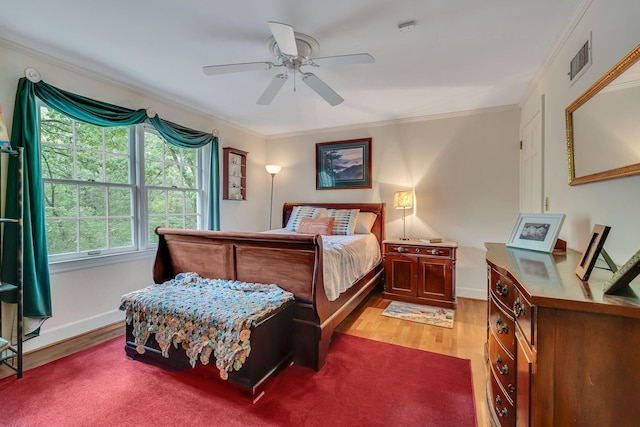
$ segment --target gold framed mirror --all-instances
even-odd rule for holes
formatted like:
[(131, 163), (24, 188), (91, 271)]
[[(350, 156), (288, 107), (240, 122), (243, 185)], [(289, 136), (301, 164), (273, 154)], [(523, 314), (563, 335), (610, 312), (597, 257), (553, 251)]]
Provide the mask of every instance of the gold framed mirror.
[(567, 108), (565, 113), (569, 180), (569, 185), (576, 185), (640, 174), (640, 98), (640, 44), (634, 49)]

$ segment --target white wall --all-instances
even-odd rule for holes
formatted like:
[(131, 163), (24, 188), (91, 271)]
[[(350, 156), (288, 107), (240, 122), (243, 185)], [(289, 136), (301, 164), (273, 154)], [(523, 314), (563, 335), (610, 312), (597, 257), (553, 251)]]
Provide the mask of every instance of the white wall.
[[(0, 41), (0, 99), (10, 131), (17, 83), (27, 67), (34, 67), (39, 71), (44, 81), (55, 86), (84, 96), (134, 109), (152, 107), (162, 118), (202, 131), (220, 130), (220, 147), (229, 146), (248, 151), (248, 188), (247, 201), (221, 201), (221, 229), (262, 230), (266, 228), (265, 209), (267, 198), (263, 190), (268, 176), (264, 170), (265, 156), (265, 146), (263, 137), (208, 115), (159, 97), (117, 84), (21, 47)], [(53, 317), (44, 323), (40, 337), (27, 341), (25, 345), (26, 352), (124, 319), (122, 312), (118, 311), (120, 295), (152, 283), (153, 252), (147, 257), (137, 258), (129, 261), (95, 268), (53, 273), (51, 277)]]
[[(407, 235), (411, 237), (437, 236), (458, 242), (457, 295), (482, 299), (486, 298), (486, 271), (484, 243), (488, 241), (506, 242), (518, 212), (518, 125), (519, 109), (514, 107), (431, 117), (392, 123), (324, 130), (320, 132), (271, 137), (267, 138), (267, 162), (281, 165), (284, 169), (276, 176), (274, 195), (274, 219), (284, 202), (387, 202), (386, 237), (402, 237), (402, 211), (392, 209), (394, 191), (415, 188), (416, 206), (407, 218)], [(315, 143), (345, 140), (372, 137), (372, 189), (350, 190), (315, 190)]]
[[(567, 241), (570, 248), (582, 251), (586, 245), (594, 224), (601, 224), (613, 226), (604, 247), (617, 264), (622, 264), (640, 248), (640, 229), (638, 222), (640, 207), (639, 189), (640, 185), (640, 175), (606, 181), (575, 186), (568, 186), (568, 177), (565, 130), (565, 109), (588, 88), (640, 43), (640, 2), (636, 0), (595, 0), (587, 3), (582, 16), (559, 44), (557, 52), (549, 62), (530, 93), (523, 101), (521, 123), (527, 123), (529, 118), (526, 114), (539, 99), (541, 94), (545, 94), (545, 166), (544, 170), (545, 192), (550, 202), (550, 212), (564, 212), (567, 216), (560, 234), (561, 238)], [(570, 61), (592, 32), (592, 64), (572, 86), (567, 75)]]

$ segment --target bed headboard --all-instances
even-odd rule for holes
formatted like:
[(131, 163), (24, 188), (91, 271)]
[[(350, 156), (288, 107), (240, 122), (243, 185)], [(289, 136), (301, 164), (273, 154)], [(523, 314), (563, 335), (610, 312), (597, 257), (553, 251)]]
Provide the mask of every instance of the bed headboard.
[(312, 206), (335, 209), (358, 209), (363, 212), (371, 212), (376, 214), (376, 221), (375, 221), (371, 231), (378, 239), (380, 246), (385, 238), (385, 223), (386, 219), (385, 215), (386, 203), (321, 203), (307, 202), (305, 203), (285, 203), (283, 206), (283, 218), (282, 227), (285, 227), (295, 206)]

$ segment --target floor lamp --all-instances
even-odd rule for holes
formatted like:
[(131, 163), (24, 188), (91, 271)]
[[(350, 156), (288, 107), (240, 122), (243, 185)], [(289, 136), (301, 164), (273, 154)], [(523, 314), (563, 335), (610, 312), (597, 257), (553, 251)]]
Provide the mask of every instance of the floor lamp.
[(403, 236), (400, 240), (409, 240), (406, 236), (406, 210), (413, 208), (413, 202), (414, 204), (413, 195), (413, 190), (407, 191), (399, 191), (395, 193), (394, 198), (394, 209), (403, 209)]
[(274, 181), (275, 175), (281, 171), (281, 166), (277, 165), (266, 165), (265, 168), (267, 172), (271, 175), (271, 187), (270, 206), (269, 225), (269, 229), (273, 228), (272, 227), (272, 217), (273, 197), (273, 193)]

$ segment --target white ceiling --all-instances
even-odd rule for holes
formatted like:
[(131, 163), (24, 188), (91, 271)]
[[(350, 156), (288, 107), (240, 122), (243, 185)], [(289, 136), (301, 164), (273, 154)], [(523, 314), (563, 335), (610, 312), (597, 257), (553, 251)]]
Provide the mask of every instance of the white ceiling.
[[(270, 135), (517, 104), (557, 38), (568, 23), (579, 0), (239, 0), (233, 1), (207, 0), (29, 0), (4, 2), (0, 16), (0, 37), (39, 51), (128, 85), (176, 101), (264, 135)], [(327, 66), (311, 70), (346, 100), (333, 108), (297, 78), (289, 80), (269, 107), (257, 105), (257, 100), (279, 69), (214, 76), (203, 75), (202, 66), (244, 62), (275, 61), (265, 47), (270, 34), (267, 20), (291, 24), (296, 31), (313, 36), (320, 44), (319, 57), (367, 52), (375, 57), (375, 64)], [(415, 29), (400, 32), (397, 25), (409, 21), (416, 21)]]

